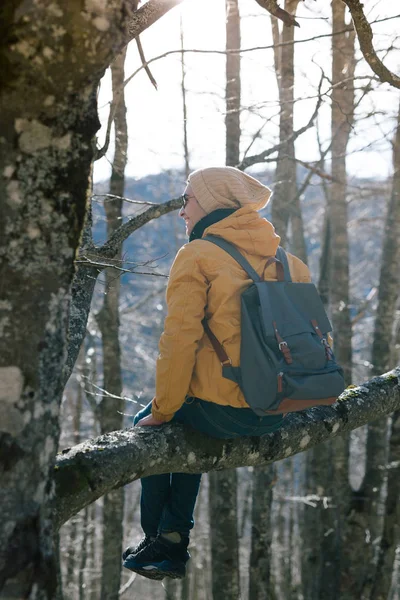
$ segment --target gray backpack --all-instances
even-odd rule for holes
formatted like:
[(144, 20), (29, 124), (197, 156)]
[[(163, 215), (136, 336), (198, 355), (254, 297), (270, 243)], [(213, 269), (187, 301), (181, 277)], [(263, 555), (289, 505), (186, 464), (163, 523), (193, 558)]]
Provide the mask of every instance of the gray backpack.
[(222, 365), (222, 375), (238, 384), (243, 392), (246, 401), (257, 415), (294, 412), (315, 406), (332, 404), (345, 388), (343, 371), (337, 363), (327, 340), (327, 334), (332, 328), (316, 288), (313, 283), (294, 283), (291, 278), (286, 252), (279, 247), (275, 257), (269, 257), (265, 267), (276, 261), (278, 281), (263, 281), (234, 245), (219, 237), (207, 235), (203, 239), (215, 244), (227, 252), (242, 266), (253, 282), (241, 295), (241, 332), (240, 367), (234, 367), (223, 347), (213, 333), (205, 318), (203, 326)]

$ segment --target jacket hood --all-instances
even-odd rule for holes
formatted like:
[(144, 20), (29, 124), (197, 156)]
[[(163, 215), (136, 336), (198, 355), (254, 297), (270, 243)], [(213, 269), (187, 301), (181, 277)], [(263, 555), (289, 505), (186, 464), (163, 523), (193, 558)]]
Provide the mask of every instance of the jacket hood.
[(276, 234), (273, 225), (266, 219), (261, 217), (259, 213), (248, 207), (243, 207), (220, 221), (211, 225), (204, 230), (203, 237), (209, 234), (221, 237), (235, 245), (240, 252), (244, 252), (249, 254), (262, 257), (275, 255), (280, 241), (280, 236)]

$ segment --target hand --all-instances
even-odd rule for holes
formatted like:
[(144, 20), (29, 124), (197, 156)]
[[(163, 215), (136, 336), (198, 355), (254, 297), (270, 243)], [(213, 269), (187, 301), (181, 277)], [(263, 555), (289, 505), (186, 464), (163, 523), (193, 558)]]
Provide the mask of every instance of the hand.
[(149, 415), (141, 419), (136, 425), (137, 426), (159, 426), (163, 424), (165, 422), (155, 419), (150, 413)]

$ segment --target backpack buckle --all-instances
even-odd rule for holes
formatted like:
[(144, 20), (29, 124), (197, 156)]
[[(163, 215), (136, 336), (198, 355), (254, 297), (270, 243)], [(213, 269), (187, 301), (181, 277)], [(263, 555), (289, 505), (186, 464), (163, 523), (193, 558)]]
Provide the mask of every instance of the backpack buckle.
[(221, 362), (221, 366), (225, 367), (230, 366), (232, 366), (232, 362), (231, 358), (228, 357), (226, 360), (222, 361)]
[(281, 341), (279, 344), (279, 350), (283, 352), (283, 347), (288, 346), (287, 342), (285, 341)]

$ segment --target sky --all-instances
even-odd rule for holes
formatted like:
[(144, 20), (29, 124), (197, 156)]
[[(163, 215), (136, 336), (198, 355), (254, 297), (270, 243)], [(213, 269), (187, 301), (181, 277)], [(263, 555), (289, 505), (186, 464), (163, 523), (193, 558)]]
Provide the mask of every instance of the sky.
[[(135, 178), (172, 169), (183, 169), (183, 118), (181, 88), (181, 54), (177, 52), (151, 63), (151, 70), (158, 84), (158, 90), (154, 89), (143, 69), (125, 87), (127, 111), (129, 145), (126, 175)], [(225, 146), (224, 114), (225, 58), (224, 54), (187, 52), (185, 57), (190, 165), (191, 169), (224, 164)], [(147, 60), (180, 49), (180, 20), (183, 27), (185, 49), (223, 51), (225, 43), (225, 0), (187, 0), (173, 9), (140, 36)], [(348, 170), (353, 177), (387, 177), (392, 168), (390, 140), (394, 128), (400, 93), (386, 84), (380, 84), (360, 105), (357, 111), (358, 120), (349, 143)], [(316, 40), (297, 44), (295, 48), (295, 130), (307, 123), (314, 109), (316, 89), (322, 69), (329, 79), (331, 62), (330, 49), (330, 2), (326, 0), (306, 0), (298, 5), (299, 28), (295, 29), (295, 40), (327, 35)], [(272, 49), (242, 52), (241, 71), (242, 88), (241, 151), (245, 151), (259, 128), (265, 123), (261, 136), (252, 146), (250, 154), (257, 154), (277, 142), (279, 107)], [(246, 49), (272, 45), (270, 16), (253, 0), (240, 0), (242, 47)], [(316, 129), (312, 128), (296, 141), (296, 156), (305, 161), (317, 160), (319, 156)], [(99, 111), (102, 127), (99, 133), (99, 145), (103, 144), (111, 94), (111, 78), (108, 70), (102, 81), (99, 96)], [(382, 50), (390, 44), (400, 23), (400, 17), (373, 25), (375, 47)], [(370, 21), (400, 14), (391, 0), (364, 0), (364, 7)], [(318, 127), (322, 143), (328, 143), (330, 132), (330, 107), (328, 97), (320, 112)], [(107, 156), (95, 163), (94, 176), (95, 182), (109, 178), (113, 149), (111, 144)], [(141, 66), (135, 42), (129, 44), (124, 74), (128, 77)], [(399, 73), (400, 50), (394, 49), (385, 58), (385, 65)], [(357, 82), (362, 85), (370, 71), (366, 62), (360, 59), (356, 72)], [(269, 164), (254, 166), (255, 171), (272, 168)]]

